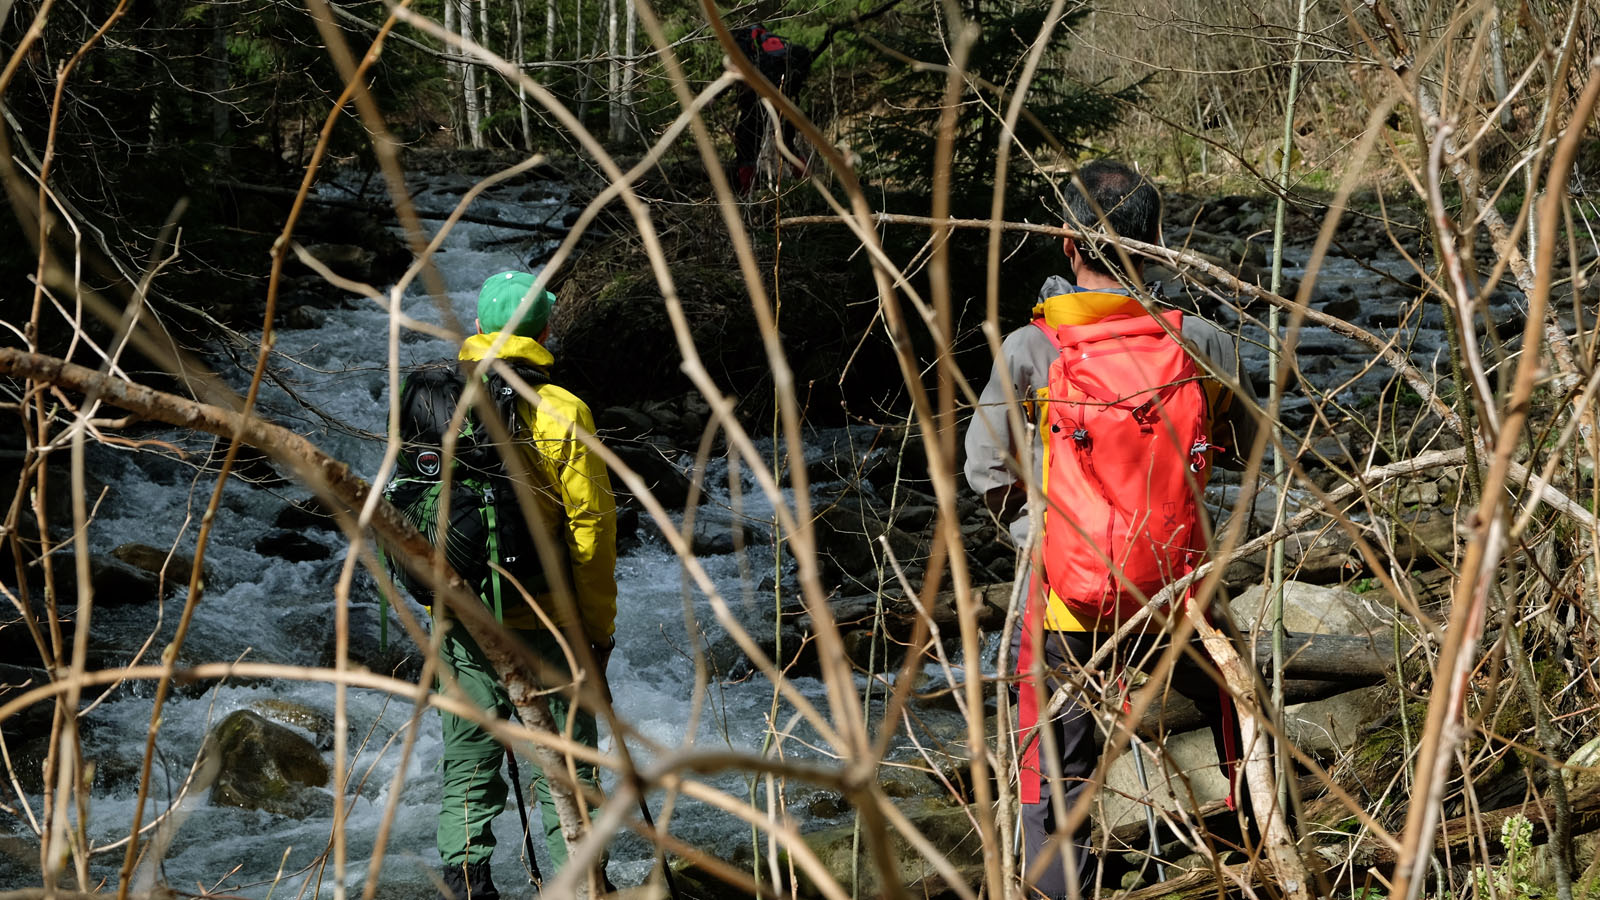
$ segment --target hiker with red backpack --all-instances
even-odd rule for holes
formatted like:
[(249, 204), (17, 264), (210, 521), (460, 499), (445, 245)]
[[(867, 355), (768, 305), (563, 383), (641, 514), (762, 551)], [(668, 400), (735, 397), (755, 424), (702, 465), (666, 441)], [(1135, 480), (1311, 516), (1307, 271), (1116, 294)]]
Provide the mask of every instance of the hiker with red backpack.
[[(1129, 287), (1142, 285), (1139, 260), (1128, 271), (1110, 241), (1064, 239), (1063, 248), (1077, 283), (1050, 278), (1029, 324), (1009, 334), (966, 432), (966, 480), (1028, 552), (1026, 608), (1011, 639), (1017, 686), (1023, 869), (1028, 885), (1050, 899), (1093, 893), (1096, 867), (1087, 821), (1072, 834), (1061, 833), (1043, 748), (1052, 748), (1069, 812), (1099, 763), (1096, 686), (1128, 666), (1153, 667), (1168, 646), (1162, 623), (1178, 604), (1130, 630), (1092, 673), (1086, 663), (1152, 596), (1199, 564), (1206, 548), (1202, 498), (1212, 465), (1236, 466), (1254, 436), (1254, 418), (1211, 371), (1231, 379), (1253, 400), (1248, 379), (1241, 379), (1236, 344), (1224, 331), (1196, 316), (1146, 310)], [(1160, 193), (1136, 171), (1116, 161), (1098, 160), (1083, 166), (1067, 195), (1069, 227), (1155, 243), (1159, 237)], [(1197, 639), (1168, 676), (1168, 687), (1191, 699), (1211, 723), (1218, 754), (1225, 764), (1238, 759), (1237, 721)], [(1031, 437), (1019, 447), (1008, 421), (1008, 396), (1019, 400)], [(1053, 693), (1069, 684), (1068, 699), (1043, 730), (1037, 721)], [(1027, 481), (1038, 482), (1045, 508), (1029, 519)], [(1042, 534), (1033, 535), (1031, 522), (1042, 522)]]
[[(813, 56), (808, 48), (767, 31), (761, 23), (733, 32), (735, 42), (762, 75), (787, 97), (793, 98), (799, 95), (810, 72)], [(759, 95), (748, 83), (741, 83), (735, 94), (739, 115), (735, 133), (735, 160), (737, 183), (740, 194), (748, 193), (754, 181), (763, 138), (773, 127)], [(783, 119), (780, 128), (782, 146), (793, 151), (795, 131), (793, 123)]]
[[(477, 301), (478, 333), (467, 337), (456, 360), (427, 366), (408, 372), (400, 396), (401, 459), (384, 495), (431, 542), (444, 548), (447, 560), (508, 628), (545, 663), (541, 675), (552, 682), (548, 700), (555, 725), (591, 748), (598, 744), (595, 715), (578, 707), (559, 683), (570, 669), (561, 643), (587, 642), (603, 677), (613, 647), (616, 610), (616, 511), (607, 468), (577, 435), (594, 432), (594, 420), (586, 403), (548, 379), (553, 355), (543, 346), (555, 295), (543, 290), (534, 296), (534, 275), (503, 271), (484, 282)], [(496, 842), (491, 822), (506, 809), (507, 785), (500, 772), (507, 748), (475, 722), (444, 711), (440, 811), (436, 838), (443, 865), (443, 900), (499, 900), (489, 869)], [(507, 719), (514, 709), (489, 660), (463, 627), (453, 627), (436, 607), (436, 627), (444, 629), (439, 653), (456, 685), (476, 706)], [(538, 397), (529, 401), (496, 372), (482, 377), (488, 404), (475, 403), (460, 420), (452, 419), (471, 365), (492, 356), (504, 362)], [(557, 867), (566, 861), (566, 846), (545, 774), (535, 765), (530, 789), (539, 802), (547, 850)], [(540, 562), (536, 536), (528, 528), (529, 513), (563, 557), (562, 575), (553, 578)], [(432, 598), (426, 587), (391, 563), (397, 578), (425, 605)], [(595, 766), (578, 762), (575, 772), (588, 791), (599, 791)], [(513, 445), (500, 445), (482, 414), (492, 408)], [(437, 509), (447, 500), (450, 512), (441, 535)], [(524, 510), (517, 495), (532, 498), (534, 509)], [(443, 440), (457, 420), (454, 443)], [(570, 588), (570, 598), (556, 595), (562, 584)], [(514, 758), (509, 760), (513, 781), (517, 772)]]

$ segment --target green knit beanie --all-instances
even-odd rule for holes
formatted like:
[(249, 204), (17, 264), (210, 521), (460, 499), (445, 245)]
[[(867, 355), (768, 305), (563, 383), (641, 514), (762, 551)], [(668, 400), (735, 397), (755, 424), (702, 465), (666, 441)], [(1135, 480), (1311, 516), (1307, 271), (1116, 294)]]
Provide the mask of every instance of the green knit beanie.
[(557, 297), (551, 292), (543, 291), (532, 302), (517, 322), (513, 323), (511, 318), (530, 292), (536, 280), (534, 275), (515, 271), (507, 271), (494, 275), (485, 281), (480, 291), (477, 306), (477, 313), (480, 329), (484, 334), (508, 330), (520, 336), (537, 338), (544, 330)]

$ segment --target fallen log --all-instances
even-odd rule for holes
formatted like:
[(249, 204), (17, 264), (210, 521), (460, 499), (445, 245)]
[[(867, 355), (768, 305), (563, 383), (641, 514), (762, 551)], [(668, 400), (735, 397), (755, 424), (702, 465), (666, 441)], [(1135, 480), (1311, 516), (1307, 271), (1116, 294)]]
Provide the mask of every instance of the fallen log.
[[(1531, 843), (1536, 846), (1549, 841), (1548, 823), (1554, 819), (1553, 804), (1538, 796), (1520, 804), (1455, 818), (1442, 823), (1434, 842), (1434, 851), (1470, 851), (1479, 844), (1480, 835), (1497, 856), (1505, 851), (1500, 842), (1501, 827), (1508, 818), (1521, 814), (1532, 823)], [(1118, 900), (1210, 900), (1223, 895), (1238, 896), (1240, 882), (1263, 886), (1271, 876), (1266, 867), (1242, 864), (1222, 867), (1225, 878), (1220, 884), (1213, 869), (1198, 869), (1160, 883), (1117, 895)], [(1398, 852), (1393, 847), (1370, 836), (1361, 841), (1350, 857), (1354, 864), (1347, 877), (1358, 881), (1374, 868), (1384, 875), (1397, 863)], [(1592, 790), (1572, 799), (1573, 834), (1600, 829), (1600, 791)], [(1137, 820), (1114, 829), (1109, 836), (1112, 848), (1131, 848), (1145, 845), (1145, 823)], [(1220, 802), (1202, 807), (1198, 815), (1209, 827), (1214, 821), (1227, 828), (1226, 818), (1231, 815)], [(1315, 779), (1301, 778), (1302, 794), (1315, 790)], [(1322, 853), (1306, 853), (1307, 865), (1321, 865)], [(1335, 890), (1351, 888), (1351, 884), (1340, 884)], [(1345, 858), (1348, 851), (1339, 851), (1338, 858)], [(1323, 869), (1324, 876), (1333, 874), (1332, 870)]]
[[(1465, 849), (1477, 844), (1481, 835), (1491, 848), (1503, 851), (1500, 841), (1501, 829), (1506, 820), (1518, 814), (1525, 816), (1532, 824), (1531, 844), (1538, 845), (1549, 841), (1548, 826), (1555, 818), (1554, 803), (1542, 796), (1536, 796), (1518, 805), (1462, 816), (1442, 822), (1434, 842), (1435, 852)], [(1600, 829), (1600, 791), (1591, 790), (1570, 799), (1573, 834), (1580, 834)], [(1357, 860), (1369, 866), (1380, 867), (1393, 866), (1397, 860), (1397, 850), (1387, 845), (1370, 845), (1364, 841), (1357, 849)]]

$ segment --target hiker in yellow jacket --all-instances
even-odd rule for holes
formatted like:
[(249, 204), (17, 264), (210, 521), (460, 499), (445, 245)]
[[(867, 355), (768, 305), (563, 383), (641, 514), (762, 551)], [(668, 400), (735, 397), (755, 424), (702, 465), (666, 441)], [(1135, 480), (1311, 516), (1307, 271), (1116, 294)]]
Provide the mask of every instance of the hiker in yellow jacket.
[[(517, 401), (520, 429), (513, 436), (532, 476), (531, 492), (541, 506), (535, 520), (551, 524), (555, 545), (565, 548), (566, 578), (572, 589), (571, 603), (548, 592), (533, 598), (566, 638), (588, 641), (603, 675), (615, 642), (616, 592), (616, 516), (614, 499), (605, 463), (578, 439), (578, 433), (594, 431), (593, 415), (583, 401), (559, 386), (543, 381), (531, 384), (538, 402)], [(449, 900), (498, 900), (490, 874), (490, 858), (497, 843), (490, 824), (506, 808), (507, 786), (499, 773), (506, 748), (473, 722), (443, 712), (442, 804), (436, 836)], [(459, 355), (462, 360), (481, 360), (490, 355), (544, 372), (555, 360), (544, 346), (554, 294), (541, 292), (522, 315), (513, 318), (534, 287), (534, 275), (504, 271), (485, 281), (478, 299), (478, 332), (465, 340)], [(463, 628), (447, 629), (440, 653), (460, 688), (480, 707), (509, 718), (513, 708), (491, 665)], [(558, 673), (567, 669), (565, 654), (536, 611), (519, 597), (504, 600), (503, 622)], [(574, 739), (596, 747), (598, 736), (594, 714), (573, 707), (567, 694), (558, 690), (548, 695), (556, 727), (569, 728)], [(539, 802), (549, 855), (558, 867), (566, 861), (566, 847), (544, 774), (535, 765), (531, 788)], [(592, 765), (577, 765), (579, 779), (597, 789), (597, 773)]]

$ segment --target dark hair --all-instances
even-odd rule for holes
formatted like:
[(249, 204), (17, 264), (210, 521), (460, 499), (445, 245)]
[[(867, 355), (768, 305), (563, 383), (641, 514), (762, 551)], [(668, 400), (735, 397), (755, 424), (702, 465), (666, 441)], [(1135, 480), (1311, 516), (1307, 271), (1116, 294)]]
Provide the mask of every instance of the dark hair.
[[(1066, 195), (1068, 227), (1092, 230), (1097, 228), (1146, 243), (1155, 243), (1159, 233), (1161, 203), (1159, 193), (1147, 179), (1125, 164), (1100, 158), (1079, 168), (1077, 180), (1069, 186)], [(1120, 261), (1115, 247), (1102, 247), (1098, 242), (1078, 240), (1083, 265), (1104, 275), (1114, 275), (1122, 271)]]

